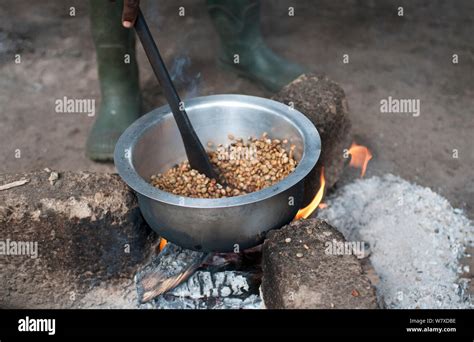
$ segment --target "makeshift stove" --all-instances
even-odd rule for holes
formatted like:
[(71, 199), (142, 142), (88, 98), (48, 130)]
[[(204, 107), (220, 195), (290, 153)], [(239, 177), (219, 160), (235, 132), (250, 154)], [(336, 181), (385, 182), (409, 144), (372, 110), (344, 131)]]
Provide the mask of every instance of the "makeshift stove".
[[(241, 196), (206, 199), (194, 198), (157, 189), (144, 181), (157, 173), (163, 174), (187, 157), (168, 107), (161, 107), (141, 117), (122, 134), (115, 147), (114, 160), (119, 175), (136, 192), (143, 217), (154, 231), (181, 247), (199, 252), (208, 251), (244, 251), (262, 242), (270, 230), (280, 228), (294, 219), (306, 218), (316, 209), (324, 194), (325, 178), (323, 166), (327, 165), (331, 175), (331, 184), (335, 183), (333, 164), (344, 165), (344, 159), (340, 151), (349, 146), (345, 143), (349, 137), (348, 109), (343, 93), (338, 86), (324, 77), (303, 75), (287, 87), (291, 90), (307, 82), (315, 87), (307, 86), (318, 94), (318, 101), (312, 102), (309, 109), (306, 100), (312, 96), (306, 93), (301, 104), (296, 96), (291, 96), (295, 102), (279, 98), (274, 101), (262, 98), (240, 95), (216, 95), (191, 99), (185, 103), (187, 113), (196, 127), (196, 131), (202, 141), (212, 141), (214, 146), (225, 145), (230, 134), (237, 137), (251, 137), (262, 136), (286, 142), (298, 166), (283, 179), (260, 190)], [(138, 293), (144, 302), (171, 289), (189, 277), (207, 257), (203, 252), (199, 254), (175, 251), (176, 255), (170, 258), (179, 260), (174, 262), (168, 261), (166, 247), (162, 257), (158, 256), (137, 277)], [(202, 287), (222, 286), (223, 275), (205, 278), (216, 284), (202, 284), (202, 278), (191, 278), (190, 282), (201, 281)], [(229, 284), (237, 289), (236, 296), (241, 296), (240, 287), (252, 289), (251, 282), (243, 285)], [(323, 151), (321, 157), (321, 137), (329, 147)], [(241, 282), (242, 277), (231, 277), (233, 282)], [(218, 288), (205, 293), (220, 293)], [(278, 96), (286, 96), (284, 89)], [(147, 275), (155, 272), (154, 277)], [(304, 206), (304, 211), (297, 211)]]
[[(156, 247), (157, 252), (143, 269), (139, 271), (135, 277), (135, 281), (137, 288), (138, 300), (143, 308), (172, 309), (256, 309), (265, 307), (260, 292), (260, 287), (262, 278), (261, 255), (261, 245), (244, 251), (240, 253), (207, 253), (186, 249), (162, 239)], [(295, 220), (306, 219), (319, 207), (326, 207), (322, 202), (325, 191), (325, 183), (324, 168), (321, 168), (319, 189), (311, 202), (296, 214)], [(348, 151), (351, 166), (361, 169), (361, 178), (365, 173), (367, 165), (372, 156), (369, 150), (364, 146), (353, 144)]]

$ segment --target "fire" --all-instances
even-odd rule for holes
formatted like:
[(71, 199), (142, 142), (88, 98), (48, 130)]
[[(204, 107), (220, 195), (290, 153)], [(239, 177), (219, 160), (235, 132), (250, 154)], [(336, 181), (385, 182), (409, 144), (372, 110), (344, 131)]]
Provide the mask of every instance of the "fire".
[(360, 168), (361, 172), (360, 177), (364, 177), (368, 163), (372, 158), (372, 154), (367, 147), (366, 147), (362, 145), (357, 145), (356, 143), (352, 143), (352, 144), (348, 151), (351, 156), (350, 164), (349, 165), (356, 168)]
[(320, 187), (317, 193), (309, 205), (304, 208), (300, 209), (297, 213), (294, 219), (298, 220), (302, 218), (306, 218), (310, 216), (313, 211), (320, 205), (323, 197), (324, 196), (325, 184), (324, 167), (322, 167), (321, 170), (320, 183)]
[(160, 238), (159, 249), (160, 253), (166, 245), (167, 244), (167, 240), (163, 238)]

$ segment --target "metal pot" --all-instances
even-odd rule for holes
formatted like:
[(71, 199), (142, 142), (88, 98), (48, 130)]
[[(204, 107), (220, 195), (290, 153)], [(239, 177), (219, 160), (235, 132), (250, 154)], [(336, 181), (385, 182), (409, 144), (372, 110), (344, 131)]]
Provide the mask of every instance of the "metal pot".
[(215, 95), (190, 99), (185, 102), (186, 111), (197, 133), (204, 145), (210, 140), (215, 144), (229, 144), (228, 133), (238, 137), (259, 136), (266, 131), (271, 138), (288, 139), (295, 147), (294, 156), (298, 163), (297, 168), (286, 178), (274, 185), (253, 193), (235, 197), (214, 199), (202, 199), (179, 196), (158, 189), (149, 184), (150, 176), (159, 172), (163, 173), (175, 165), (185, 160), (186, 156), (178, 129), (168, 106), (164, 106), (154, 110), (135, 121), (122, 135), (116, 145), (114, 157), (116, 167), (120, 176), (137, 194), (140, 209), (147, 223), (161, 236), (178, 245), (192, 250), (226, 252), (240, 250), (254, 246), (262, 242), (267, 231), (280, 227), (290, 222), (300, 208), (303, 197), (304, 178), (315, 166), (321, 152), (321, 143), (319, 135), (311, 121), (298, 111), (286, 105), (268, 99), (242, 95)]

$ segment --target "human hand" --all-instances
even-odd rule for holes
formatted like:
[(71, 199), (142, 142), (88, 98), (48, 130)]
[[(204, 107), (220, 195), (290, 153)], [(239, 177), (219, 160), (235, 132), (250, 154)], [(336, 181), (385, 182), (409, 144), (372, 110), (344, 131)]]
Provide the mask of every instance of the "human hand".
[(122, 23), (123, 27), (127, 28), (131, 28), (134, 26), (139, 10), (139, 0), (124, 0), (123, 5), (122, 19)]

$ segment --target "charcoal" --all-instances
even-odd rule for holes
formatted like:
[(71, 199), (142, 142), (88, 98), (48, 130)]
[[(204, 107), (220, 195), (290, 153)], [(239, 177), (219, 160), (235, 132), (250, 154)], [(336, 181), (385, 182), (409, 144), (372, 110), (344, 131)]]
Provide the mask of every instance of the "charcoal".
[(157, 298), (153, 301), (152, 307), (156, 308), (165, 309), (187, 308), (194, 309), (230, 309), (259, 308), (261, 305), (261, 300), (259, 296), (260, 273), (256, 273), (240, 271), (233, 271), (214, 272), (199, 270), (194, 273), (189, 279), (170, 291)]
[(155, 303), (153, 308), (164, 309), (258, 309), (262, 308), (262, 301), (259, 295), (252, 294), (246, 298), (237, 298), (233, 297), (217, 298), (215, 297), (200, 299), (182, 298), (169, 295), (159, 297)]

